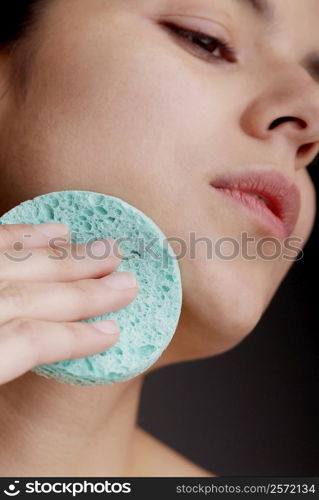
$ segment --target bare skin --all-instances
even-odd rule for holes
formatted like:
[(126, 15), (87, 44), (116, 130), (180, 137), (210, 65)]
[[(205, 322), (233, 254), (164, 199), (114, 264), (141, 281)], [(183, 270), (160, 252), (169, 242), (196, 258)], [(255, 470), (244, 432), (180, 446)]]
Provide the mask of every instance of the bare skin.
[[(279, 171), (297, 185), (301, 198), (301, 209), (293, 233), (305, 244), (312, 230), (315, 214), (315, 190), (306, 168), (319, 151), (319, 93), (318, 76), (307, 68), (306, 62), (319, 45), (317, 23), (319, 12), (318, 0), (288, 0), (270, 0), (276, 16), (272, 23), (258, 18), (250, 7), (234, 0), (131, 0), (55, 0), (49, 2), (26, 48), (30, 51), (25, 95), (21, 95), (12, 75), (20, 59), (3, 53), (0, 58), (0, 161), (2, 176), (0, 214), (22, 201), (47, 192), (65, 189), (86, 189), (120, 197), (148, 214), (168, 237), (178, 237), (188, 241), (189, 232), (208, 237), (229, 236), (239, 239), (240, 232), (247, 231), (257, 239), (268, 235), (267, 229), (213, 193), (209, 182), (218, 174), (244, 170), (250, 165)], [(21, 364), (9, 365), (0, 385), (0, 471), (1, 475), (140, 476), (182, 475), (205, 476), (212, 475), (143, 431), (135, 423), (144, 374), (125, 383), (93, 388), (67, 386), (29, 372), (32, 355), (24, 373), (8, 372), (10, 367), (21, 372)], [(150, 371), (171, 363), (203, 358), (224, 352), (241, 342), (255, 327), (292, 264), (286, 260), (206, 260), (203, 249), (199, 248), (195, 259), (185, 258), (180, 261), (184, 298), (180, 322), (170, 346)], [(204, 53), (178, 40), (160, 26), (160, 20), (171, 20), (173, 15), (176, 23), (226, 41), (235, 47), (236, 61), (231, 61), (217, 51), (216, 59), (205, 59)], [(88, 266), (71, 272), (65, 282), (88, 280), (85, 303), (102, 288), (95, 281), (115, 269), (117, 264), (99, 269)], [(82, 313), (79, 299), (74, 299), (76, 306), (72, 317), (53, 315), (49, 307), (41, 321), (57, 321), (57, 336), (64, 321), (70, 323), (74, 333)], [(83, 332), (79, 345), (68, 329), (64, 335), (86, 355), (100, 347)], [(135, 299), (136, 291), (109, 295), (119, 307)], [(47, 342), (34, 341), (34, 361), (50, 353)], [(9, 276), (7, 267), (3, 265), (0, 280), (19, 280), (19, 273)], [(289, 116), (295, 118), (270, 128), (273, 121)], [(54, 281), (53, 271), (42, 280), (48, 285)], [(25, 315), (37, 322), (35, 307)], [(34, 289), (27, 295), (38, 304)], [(11, 329), (6, 338), (16, 336), (16, 329)]]

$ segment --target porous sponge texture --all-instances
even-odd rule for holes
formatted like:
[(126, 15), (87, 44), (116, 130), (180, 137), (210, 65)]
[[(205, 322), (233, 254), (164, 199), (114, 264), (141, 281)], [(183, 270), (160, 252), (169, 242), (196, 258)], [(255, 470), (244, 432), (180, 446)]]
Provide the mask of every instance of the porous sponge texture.
[[(92, 356), (39, 365), (31, 370), (38, 374), (66, 384), (92, 386), (109, 384), (128, 380), (148, 369), (158, 359), (173, 337), (180, 316), (182, 301), (182, 291), (180, 271), (176, 256), (166, 237), (157, 225), (141, 211), (119, 198), (89, 191), (60, 191), (42, 195), (24, 202), (10, 210), (0, 218), (0, 224), (35, 224), (47, 222), (59, 222), (68, 224), (71, 231), (71, 243), (92, 244), (93, 241), (112, 237), (118, 242), (123, 253), (122, 262), (115, 272), (122, 271), (132, 271), (138, 279), (138, 293), (136, 298), (127, 306), (119, 310), (81, 321), (88, 322), (104, 319), (115, 319), (120, 327), (120, 337), (116, 344), (104, 352)], [(95, 255), (93, 245), (91, 254)]]

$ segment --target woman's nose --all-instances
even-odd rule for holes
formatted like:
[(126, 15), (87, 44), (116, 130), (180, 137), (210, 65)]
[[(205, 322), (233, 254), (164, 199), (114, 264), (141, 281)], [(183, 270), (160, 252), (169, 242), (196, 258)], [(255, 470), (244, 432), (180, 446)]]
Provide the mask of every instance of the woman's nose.
[(271, 141), (274, 149), (280, 147), (281, 151), (274, 150), (272, 156), (293, 160), (298, 168), (309, 166), (319, 151), (319, 82), (314, 80), (301, 66), (296, 67), (283, 67), (274, 74), (265, 86), (255, 95), (243, 114), (241, 124), (247, 133), (260, 139)]

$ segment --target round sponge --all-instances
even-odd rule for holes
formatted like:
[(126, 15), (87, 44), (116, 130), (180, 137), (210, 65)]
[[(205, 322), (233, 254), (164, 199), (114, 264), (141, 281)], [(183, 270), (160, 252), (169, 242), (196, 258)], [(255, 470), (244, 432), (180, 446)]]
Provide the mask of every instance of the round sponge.
[(91, 386), (104, 385), (127, 380), (148, 369), (160, 356), (171, 340), (176, 328), (180, 316), (182, 300), (182, 292), (180, 270), (176, 257), (166, 237), (155, 223), (141, 211), (121, 199), (91, 191), (75, 191), (62, 191), (45, 194), (24, 202), (10, 210), (0, 218), (0, 224), (35, 224), (47, 222), (59, 222), (68, 224), (71, 232), (70, 242), (84, 244), (107, 238), (113, 238), (118, 242), (123, 254), (121, 263), (115, 272), (122, 271), (132, 271), (138, 279), (138, 293), (135, 299), (127, 306), (119, 310), (81, 321), (89, 322), (104, 319), (115, 319), (120, 327), (119, 341), (106, 351), (92, 356), (39, 365), (32, 369), (35, 373), (67, 384)]

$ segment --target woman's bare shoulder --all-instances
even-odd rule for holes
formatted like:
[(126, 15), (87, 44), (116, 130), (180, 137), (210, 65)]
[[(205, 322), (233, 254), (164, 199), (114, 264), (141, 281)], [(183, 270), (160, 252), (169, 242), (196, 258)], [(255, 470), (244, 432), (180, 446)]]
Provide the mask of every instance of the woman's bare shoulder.
[(137, 427), (133, 440), (133, 456), (130, 466), (130, 476), (135, 477), (215, 477), (213, 473), (197, 465), (140, 427)]

